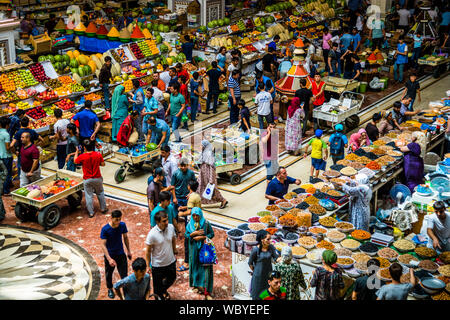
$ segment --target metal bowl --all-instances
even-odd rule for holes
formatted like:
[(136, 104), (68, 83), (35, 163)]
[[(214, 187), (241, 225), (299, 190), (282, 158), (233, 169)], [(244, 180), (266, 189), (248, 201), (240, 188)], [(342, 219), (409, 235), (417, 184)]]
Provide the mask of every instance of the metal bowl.
[(419, 282), (421, 286), (428, 294), (432, 295), (440, 292), (445, 289), (446, 285), (443, 281), (433, 277), (425, 277), (427, 278), (422, 278)]
[[(227, 231), (227, 235), (230, 239), (235, 240), (241, 240), (243, 236), (246, 233), (243, 230), (239, 229), (235, 228), (237, 229), (232, 229)], [(242, 234), (241, 236), (231, 236), (229, 233), (234, 230), (237, 230), (243, 233)]]
[(353, 260), (353, 263), (349, 265), (340, 264), (336, 262), (336, 264), (340, 267), (345, 269), (349, 269), (352, 268), (355, 262), (356, 261), (352, 258), (347, 256), (340, 256), (337, 258), (344, 258)]

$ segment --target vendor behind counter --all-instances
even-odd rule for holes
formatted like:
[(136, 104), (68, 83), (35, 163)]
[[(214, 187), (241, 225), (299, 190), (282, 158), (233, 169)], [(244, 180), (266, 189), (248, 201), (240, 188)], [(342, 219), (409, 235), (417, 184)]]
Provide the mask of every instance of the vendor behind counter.
[(290, 183), (291, 184), (301, 185), (301, 180), (290, 177), (287, 174), (286, 167), (279, 167), (275, 178), (270, 181), (266, 189), (266, 193), (265, 195), (266, 199), (269, 199), (269, 205), (274, 203), (278, 200), (283, 199), (284, 195), (287, 194)]
[(446, 211), (446, 207), (444, 201), (438, 201), (433, 204), (433, 206), (435, 213), (425, 216), (423, 222), (421, 230), (421, 234), (427, 238), (427, 247), (432, 248), (439, 252), (450, 251), (450, 213)]

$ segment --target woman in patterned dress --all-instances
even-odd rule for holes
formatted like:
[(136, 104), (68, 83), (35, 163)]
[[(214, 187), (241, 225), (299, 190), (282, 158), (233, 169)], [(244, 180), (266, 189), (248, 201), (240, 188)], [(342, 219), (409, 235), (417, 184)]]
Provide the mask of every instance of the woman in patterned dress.
[(215, 185), (213, 194), (211, 200), (206, 199), (202, 197), (202, 204), (212, 204), (216, 203), (221, 202), (221, 209), (225, 208), (228, 203), (228, 201), (223, 197), (218, 189), (216, 172), (215, 165), (215, 158), (213, 148), (210, 142), (206, 140), (202, 140), (202, 153), (200, 159), (199, 190), (198, 194), (202, 195), (206, 188), (209, 182), (210, 183)]
[(293, 154), (298, 155), (301, 150), (302, 132), (301, 123), (301, 119), (305, 118), (305, 113), (303, 109), (300, 105), (300, 98), (297, 97), (293, 98), (289, 107), (288, 108), (286, 124), (285, 129), (285, 147), (289, 154)]
[(299, 285), (304, 289), (307, 288), (303, 273), (301, 267), (299, 263), (292, 263), (292, 248), (287, 246), (283, 247), (279, 261), (275, 266), (274, 270), (280, 272), (282, 280), (281, 285), (286, 288), (286, 300), (300, 300)]
[(323, 265), (319, 267), (314, 271), (312, 279), (310, 283), (311, 287), (316, 287), (314, 300), (340, 300), (340, 292), (345, 286), (345, 284), (342, 275), (342, 271), (339, 267), (335, 268), (333, 267), (337, 260), (337, 256), (335, 252), (330, 250), (326, 250), (322, 253)]

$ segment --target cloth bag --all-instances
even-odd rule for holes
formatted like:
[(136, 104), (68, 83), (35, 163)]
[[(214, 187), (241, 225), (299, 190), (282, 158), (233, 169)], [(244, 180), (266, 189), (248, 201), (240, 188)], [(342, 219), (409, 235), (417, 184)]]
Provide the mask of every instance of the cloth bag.
[(128, 143), (131, 145), (135, 145), (139, 137), (139, 136), (138, 132), (136, 128), (133, 128), (133, 131), (130, 136), (128, 140)]
[(216, 250), (214, 244), (211, 239), (207, 238), (206, 239), (199, 252), (199, 260), (200, 264), (216, 264), (218, 263)]
[(212, 196), (214, 192), (215, 184), (208, 183), (208, 184), (205, 189), (202, 195), (202, 197), (208, 200), (211, 200)]

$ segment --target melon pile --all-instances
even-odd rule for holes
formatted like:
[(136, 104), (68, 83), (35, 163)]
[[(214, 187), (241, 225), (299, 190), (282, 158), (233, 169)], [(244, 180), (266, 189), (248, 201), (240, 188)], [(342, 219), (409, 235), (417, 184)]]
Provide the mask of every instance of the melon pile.
[(320, 1), (316, 1), (305, 5), (304, 8), (306, 12), (312, 12), (314, 11), (321, 14), (326, 18), (330, 18), (335, 17), (335, 13), (333, 8), (330, 8), (328, 3), (321, 3)]
[(272, 36), (279, 35), (280, 37), (280, 41), (285, 41), (290, 39), (291, 37), (291, 36), (288, 29), (287, 29), (283, 26), (282, 25), (277, 23), (278, 24), (276, 24), (272, 26), (267, 29), (267, 34), (268, 32), (269, 37), (274, 37)]

